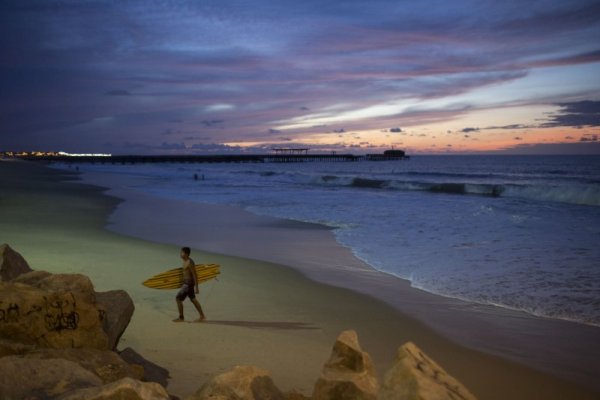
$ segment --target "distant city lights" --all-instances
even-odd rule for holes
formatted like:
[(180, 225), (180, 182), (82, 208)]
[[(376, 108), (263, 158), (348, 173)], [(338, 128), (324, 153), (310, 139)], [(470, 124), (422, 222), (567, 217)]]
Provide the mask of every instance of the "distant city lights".
[(101, 153), (78, 153), (56, 152), (34, 151), (22, 152), (12, 151), (5, 151), (0, 153), (0, 158), (20, 158), (43, 157), (111, 157), (113, 154)]
[(77, 153), (73, 153), (59, 152), (57, 153), (61, 156), (65, 156), (84, 157), (111, 157), (112, 155), (113, 154), (97, 153), (92, 153), (88, 154), (84, 153), (81, 154)]

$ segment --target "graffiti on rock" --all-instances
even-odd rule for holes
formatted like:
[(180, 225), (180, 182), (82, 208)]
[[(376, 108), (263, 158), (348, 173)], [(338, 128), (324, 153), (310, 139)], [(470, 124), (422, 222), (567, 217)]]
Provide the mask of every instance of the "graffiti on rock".
[(1, 307), (2, 303), (0, 301), (0, 322), (10, 323), (13, 322), (18, 322), (20, 315), (20, 310), (18, 305), (14, 303), (10, 303), (5, 307)]
[[(42, 304), (34, 304), (29, 306), (29, 310), (24, 315), (29, 317), (35, 314), (42, 314), (46, 329), (50, 331), (76, 330), (79, 323), (79, 314), (77, 311), (76, 301), (72, 292), (61, 296), (54, 296), (48, 297), (44, 296)], [(21, 316), (21, 306), (15, 302), (6, 302), (0, 301), (0, 323), (19, 323)]]
[(79, 321), (79, 315), (76, 310), (76, 302), (72, 292), (64, 298), (59, 298), (50, 300), (44, 297), (45, 303), (45, 317), (46, 328), (51, 331), (73, 330), (77, 329)]

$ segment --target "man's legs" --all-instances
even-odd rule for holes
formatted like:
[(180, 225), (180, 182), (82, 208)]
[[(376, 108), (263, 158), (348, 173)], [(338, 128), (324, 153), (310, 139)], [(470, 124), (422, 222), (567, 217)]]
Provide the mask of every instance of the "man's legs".
[(188, 294), (189, 287), (188, 289), (188, 287), (185, 283), (178, 292), (176, 296), (176, 301), (178, 309), (179, 314), (179, 318), (172, 320), (175, 322), (181, 322), (184, 320), (183, 309), (183, 302)]
[(176, 301), (178, 309), (179, 315), (179, 317), (178, 318), (173, 320), (175, 322), (180, 322), (184, 321), (183, 310), (183, 304), (179, 297), (176, 297)]
[(191, 299), (191, 301), (194, 305), (196, 308), (199, 314), (199, 318), (198, 320), (199, 322), (205, 320), (206, 318), (204, 314), (200, 304), (196, 298)]
[(200, 304), (196, 298), (193, 287), (188, 285), (184, 284), (176, 296), (176, 300), (179, 313), (179, 318), (172, 320), (175, 322), (184, 322), (183, 307), (183, 301), (188, 296), (194, 305), (199, 314), (198, 323), (206, 319), (205, 315)]

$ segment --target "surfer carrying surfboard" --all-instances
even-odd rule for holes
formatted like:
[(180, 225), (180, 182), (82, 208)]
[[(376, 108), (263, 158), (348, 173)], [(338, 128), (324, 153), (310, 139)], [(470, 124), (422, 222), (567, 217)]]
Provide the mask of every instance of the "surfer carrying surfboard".
[(196, 298), (195, 294), (199, 293), (197, 278), (194, 261), (190, 257), (191, 251), (189, 247), (182, 247), (180, 255), (183, 261), (183, 284), (178, 292), (176, 296), (176, 301), (179, 313), (179, 317), (173, 320), (175, 322), (184, 322), (183, 305), (183, 301), (187, 296), (195, 307), (199, 314), (198, 322), (203, 322), (206, 318), (200, 304)]

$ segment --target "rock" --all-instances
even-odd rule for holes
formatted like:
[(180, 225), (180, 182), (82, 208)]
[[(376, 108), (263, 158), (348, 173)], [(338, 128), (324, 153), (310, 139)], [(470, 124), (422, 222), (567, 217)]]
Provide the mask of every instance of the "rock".
[[(102, 328), (104, 315), (103, 311), (97, 308), (95, 303), (88, 302), (90, 295), (77, 291), (71, 292), (53, 292), (20, 283), (0, 282), (0, 337), (42, 347), (60, 348), (77, 347), (88, 347), (100, 349), (108, 349), (108, 337)], [(46, 281), (51, 286), (58, 281), (46, 278), (40, 282)]]
[(2, 244), (0, 247), (0, 281), (8, 281), (13, 279), (22, 274), (32, 271), (25, 259), (19, 253), (15, 251), (7, 244)]
[(303, 395), (303, 394), (293, 391), (292, 392), (288, 392), (284, 394), (285, 399), (288, 400), (311, 400), (311, 398)]
[(51, 398), (68, 391), (102, 384), (101, 379), (72, 361), (59, 359), (39, 360), (28, 359), (18, 356), (7, 356), (0, 359), (0, 392), (2, 400), (19, 400), (33, 398)]
[(169, 396), (165, 389), (157, 383), (136, 381), (130, 378), (123, 378), (121, 380), (102, 386), (76, 390), (64, 394), (57, 398), (57, 400), (121, 400), (169, 400)]
[(40, 281), (46, 278), (52, 274), (46, 271), (36, 270), (38, 271), (33, 271), (23, 274), (12, 280), (13, 283), (20, 283), (32, 286), (37, 286)]
[(120, 338), (130, 322), (134, 312), (135, 308), (133, 301), (127, 292), (120, 290), (114, 290), (112, 291), (96, 293), (96, 300), (100, 307), (105, 311), (105, 315), (103, 328), (108, 336), (108, 345), (109, 349), (116, 349)]
[(108, 350), (102, 350), (87, 348), (71, 349), (39, 349), (26, 354), (24, 358), (31, 359), (63, 359), (75, 362), (82, 367), (98, 376), (104, 383), (109, 383), (128, 377), (141, 380), (143, 376), (144, 372), (142, 367), (130, 365), (117, 354)]
[(384, 381), (380, 393), (380, 400), (442, 400), (449, 399), (474, 400), (475, 396), (457, 380), (445, 372), (441, 367), (428, 357), (413, 343), (409, 342), (399, 348), (393, 367), (385, 374)]
[(35, 349), (34, 345), (29, 345), (25, 344), (12, 340), (4, 338), (0, 338), (0, 357), (3, 357), (11, 355), (21, 355), (31, 351)]
[(369, 355), (361, 350), (356, 333), (352, 329), (341, 333), (337, 339), (332, 351), (330, 358), (324, 366), (322, 373), (315, 386), (312, 396), (314, 400), (327, 400), (331, 399), (342, 400), (347, 399), (359, 400), (363, 399), (376, 400), (378, 391), (378, 384), (373, 363)]
[(0, 396), (1, 400), (51, 398), (82, 399), (169, 399), (167, 392), (160, 384), (139, 382), (144, 376), (144, 366), (166, 383), (169, 372), (148, 362), (131, 350), (127, 353), (141, 363), (131, 365), (113, 351), (130, 321), (134, 311), (134, 305), (130, 296), (122, 290), (96, 293), (89, 278), (80, 274), (53, 274), (43, 271), (32, 271), (22, 257), (7, 245), (0, 247), (0, 363)]
[(187, 400), (284, 400), (285, 398), (281, 392), (274, 384), (268, 371), (252, 366), (236, 366), (232, 370), (219, 375), (204, 385), (192, 396)]
[(102, 315), (103, 321), (103, 328), (108, 337), (108, 349), (115, 349), (120, 338), (131, 320), (134, 310), (134, 303), (130, 296), (124, 290), (117, 290), (106, 292), (96, 293), (89, 278), (84, 275), (78, 274), (53, 274), (43, 271), (33, 271), (17, 277), (13, 282), (27, 284), (46, 291), (53, 292), (67, 292), (76, 294), (78, 299), (82, 299), (87, 302), (96, 305)]
[(93, 285), (91, 281), (87, 276), (80, 274), (50, 274), (46, 277), (39, 280), (32, 286), (49, 292), (68, 293), (72, 293), (77, 294), (77, 298), (93, 304), (96, 304), (96, 297)]
[(162, 367), (147, 360), (132, 349), (128, 347), (119, 353), (120, 357), (129, 364), (139, 365), (143, 368), (144, 374), (142, 379), (143, 381), (159, 383), (164, 387), (168, 387), (168, 380), (170, 377), (169, 371)]

